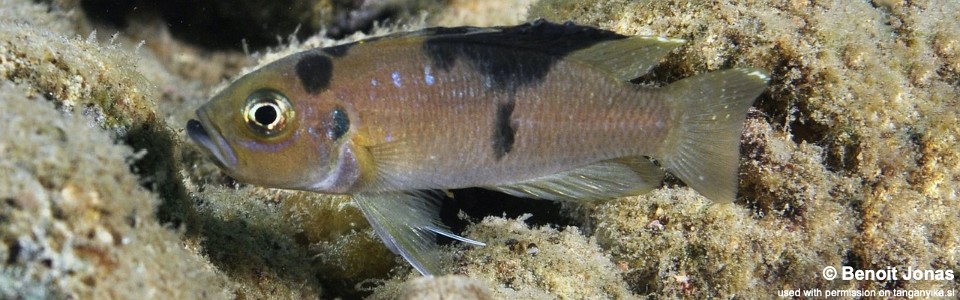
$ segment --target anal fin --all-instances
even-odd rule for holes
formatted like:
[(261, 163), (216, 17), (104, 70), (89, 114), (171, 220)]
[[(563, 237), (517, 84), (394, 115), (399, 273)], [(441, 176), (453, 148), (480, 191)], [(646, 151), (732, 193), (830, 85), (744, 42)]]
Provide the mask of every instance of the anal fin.
[(514, 196), (553, 200), (594, 200), (614, 198), (622, 196), (643, 194), (659, 186), (664, 176), (664, 171), (658, 166), (648, 159), (643, 157), (625, 157), (616, 159), (603, 161), (582, 167), (513, 184), (485, 187), (485, 188), (506, 193)]
[(484, 246), (484, 243), (459, 236), (449, 231), (438, 220), (438, 196), (428, 192), (413, 191), (407, 192), (363, 193), (354, 195), (353, 199), (384, 244), (393, 252), (401, 256), (419, 272), (425, 276), (429, 276), (440, 273), (440, 268), (436, 238), (437, 234), (478, 246)]

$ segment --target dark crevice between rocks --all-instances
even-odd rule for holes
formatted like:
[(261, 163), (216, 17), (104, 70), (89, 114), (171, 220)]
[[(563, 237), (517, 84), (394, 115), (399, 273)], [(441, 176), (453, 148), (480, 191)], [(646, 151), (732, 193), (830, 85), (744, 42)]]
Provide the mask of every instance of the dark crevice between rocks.
[(624, 274), (624, 280), (632, 292), (636, 295), (654, 295), (662, 291), (663, 287), (657, 272), (658, 268), (639, 268)]
[(753, 213), (753, 217), (762, 218), (772, 215), (778, 218), (785, 219), (798, 226), (805, 226), (805, 217), (807, 210), (804, 199), (793, 197), (784, 197), (776, 192), (771, 192), (754, 185), (749, 185), (741, 190), (741, 196), (745, 198), (742, 204)]
[[(319, 294), (321, 286), (326, 289), (328, 283), (322, 283), (313, 278), (307, 270), (311, 268), (316, 254), (308, 250), (308, 246), (298, 245), (295, 239), (278, 233), (273, 229), (253, 226), (241, 219), (224, 220), (215, 218), (205, 218), (203, 225), (203, 233), (204, 237), (201, 241), (201, 248), (204, 256), (209, 258), (210, 262), (229, 276), (250, 279), (275, 277), (280, 278), (285, 282), (302, 284), (307, 290), (311, 290)], [(268, 272), (273, 275), (263, 275)]]
[(159, 19), (167, 26), (173, 36), (188, 43), (213, 50), (241, 50), (245, 43), (254, 51), (278, 45), (280, 38), (285, 38), (296, 32), (297, 38), (302, 39), (317, 32), (315, 27), (304, 24), (312, 11), (308, 2), (287, 0), (275, 1), (193, 1), (184, 0), (160, 1), (86, 0), (80, 0), (80, 6), (91, 20), (123, 30), (132, 23), (149, 21)]
[(854, 137), (851, 141), (843, 143), (832, 143), (827, 150), (825, 160), (826, 166), (829, 171), (835, 172), (852, 173), (859, 169), (859, 162), (858, 157), (861, 151), (861, 145), (858, 138)]
[(125, 28), (128, 24), (127, 16), (136, 10), (142, 9), (144, 5), (138, 5), (137, 1), (117, 0), (81, 0), (79, 4), (88, 17), (99, 22), (119, 28)]
[(771, 55), (779, 59), (773, 63), (769, 71), (771, 80), (768, 85), (768, 89), (757, 101), (754, 106), (764, 113), (768, 122), (778, 129), (786, 128), (797, 120), (799, 107), (820, 84), (811, 78), (800, 74), (811, 74), (802, 61), (792, 52), (776, 44)]
[(800, 144), (804, 142), (817, 145), (823, 145), (827, 139), (830, 126), (816, 122), (806, 117), (809, 112), (801, 107), (794, 115), (792, 120), (788, 125), (790, 129), (792, 141), (798, 144)]
[(175, 0), (158, 2), (159, 11), (174, 36), (190, 43), (213, 49), (228, 49), (239, 50), (245, 42), (253, 49), (260, 49), (271, 46), (278, 46), (281, 38), (285, 38), (293, 34), (300, 41), (317, 32), (318, 28), (310, 24), (309, 15), (312, 10), (309, 6), (310, 2), (288, 0), (276, 1), (206, 1)]
[(650, 87), (665, 86), (672, 82), (680, 80), (688, 76), (681, 71), (680, 61), (669, 59), (654, 66), (650, 71), (643, 75), (633, 79), (630, 82), (642, 87)]
[[(794, 225), (803, 226), (807, 208), (804, 204), (804, 200), (796, 197), (783, 197), (779, 186), (771, 187), (761, 180), (762, 174), (770, 171), (765, 168), (773, 168), (793, 172), (797, 167), (791, 163), (781, 164), (770, 160), (768, 147), (766, 143), (770, 137), (762, 133), (760, 135), (743, 137), (740, 150), (741, 162), (739, 172), (740, 182), (737, 203), (745, 207), (751, 211), (754, 218), (762, 219), (772, 215), (789, 221)], [(746, 119), (770, 123), (774, 128), (778, 126), (772, 119), (787, 120), (786, 114), (791, 110), (784, 102), (779, 104), (772, 100), (778, 96), (766, 92), (758, 98), (757, 103), (758, 110), (750, 110)]]
[(845, 174), (851, 174), (855, 172), (859, 169), (859, 163), (858, 156), (861, 150), (859, 138), (856, 134), (839, 131), (833, 126), (819, 123), (805, 117), (804, 109), (801, 108), (799, 114), (794, 121), (789, 124), (793, 141), (799, 144), (804, 142), (821, 147), (824, 151), (824, 165), (830, 171)]
[[(851, 133), (841, 131), (836, 128), (843, 126), (822, 123), (809, 118), (814, 112), (814, 108), (810, 107), (806, 98), (813, 93), (812, 89), (816, 85), (807, 78), (791, 79), (787, 83), (788, 71), (799, 67), (797, 63), (789, 60), (784, 60), (777, 63), (771, 84), (772, 89), (770, 97), (763, 97), (757, 102), (756, 107), (766, 114), (768, 121), (776, 127), (781, 128), (787, 128), (791, 134), (792, 141), (798, 144), (805, 143), (816, 145), (825, 150), (825, 165), (831, 172), (850, 173), (855, 172), (859, 167), (857, 157), (860, 152), (859, 138)], [(792, 87), (788, 89), (776, 90), (777, 87)]]
[[(522, 198), (494, 191), (478, 188), (451, 190), (453, 197), (446, 197), (442, 200), (440, 213), (442, 222), (451, 228), (453, 232), (458, 233), (463, 231), (467, 225), (480, 222), (485, 216), (491, 216), (515, 218), (528, 213), (532, 216), (524, 222), (533, 227), (549, 225), (559, 228), (570, 226), (581, 226), (580, 218), (569, 214), (570, 208), (564, 208), (565, 204), (558, 201)], [(465, 221), (458, 216), (462, 210), (469, 218)], [(444, 243), (450, 243), (448, 239), (440, 239)]]
[(161, 201), (157, 209), (157, 217), (160, 222), (171, 224), (174, 228), (185, 227), (188, 234), (199, 234), (199, 222), (195, 208), (183, 183), (175, 157), (177, 146), (174, 134), (168, 129), (149, 122), (131, 126), (126, 135), (122, 137), (122, 142), (128, 145), (137, 151), (146, 150), (144, 157), (131, 162), (133, 171), (141, 178), (141, 185), (157, 194)]
[(5, 261), (6, 266), (13, 265), (17, 263), (20, 254), (23, 249), (19, 242), (11, 239), (7, 244), (9, 245), (7, 251), (8, 256)]
[(260, 0), (231, 1), (189, 0), (154, 1), (140, 0), (129, 1), (118, 0), (80, 0), (80, 6), (89, 17), (96, 22), (123, 29), (132, 23), (159, 19), (167, 26), (174, 37), (191, 44), (214, 50), (241, 50), (245, 47), (254, 51), (276, 46), (293, 34), (300, 42), (324, 29), (330, 38), (341, 38), (358, 31), (369, 32), (375, 24), (410, 19), (423, 9), (434, 10), (445, 2), (437, 0), (406, 1), (401, 3), (374, 1), (334, 1), (324, 2), (285, 0), (274, 1)]

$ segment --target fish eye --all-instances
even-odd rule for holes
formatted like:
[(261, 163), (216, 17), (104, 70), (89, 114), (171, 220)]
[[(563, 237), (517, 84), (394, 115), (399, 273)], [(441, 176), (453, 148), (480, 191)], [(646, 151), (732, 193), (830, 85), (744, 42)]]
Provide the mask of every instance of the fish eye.
[(287, 98), (279, 92), (267, 89), (256, 91), (249, 96), (243, 113), (245, 124), (256, 132), (268, 136), (273, 136), (281, 132), (286, 126), (289, 120), (293, 118), (293, 111), (292, 106)]

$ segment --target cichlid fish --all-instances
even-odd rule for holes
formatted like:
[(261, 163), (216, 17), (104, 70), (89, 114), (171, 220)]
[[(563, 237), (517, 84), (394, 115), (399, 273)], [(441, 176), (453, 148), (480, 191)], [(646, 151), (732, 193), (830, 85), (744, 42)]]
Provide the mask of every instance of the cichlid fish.
[(479, 245), (483, 245), (451, 233), (438, 222), (436, 198), (430, 191), (471, 187), (482, 187), (524, 197), (558, 200), (587, 200), (641, 194), (660, 185), (666, 169), (708, 199), (728, 203), (736, 197), (740, 134), (747, 110), (766, 86), (769, 76), (756, 69), (729, 69), (695, 76), (658, 88), (639, 87), (628, 82), (646, 73), (684, 40), (658, 37), (626, 36), (590, 27), (539, 21), (512, 27), (480, 28), (473, 27), (433, 28), (292, 54), (239, 78), (196, 111), (197, 118), (186, 125), (189, 136), (211, 154), (226, 173), (240, 181), (269, 187), (351, 195), (384, 243), (426, 276), (440, 271), (434, 255), (436, 234)]

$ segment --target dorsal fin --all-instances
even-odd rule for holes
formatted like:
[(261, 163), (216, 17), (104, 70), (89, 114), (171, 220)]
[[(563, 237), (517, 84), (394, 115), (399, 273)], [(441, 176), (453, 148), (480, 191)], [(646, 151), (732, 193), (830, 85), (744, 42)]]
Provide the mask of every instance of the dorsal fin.
[(579, 50), (571, 54), (569, 58), (581, 61), (609, 73), (619, 81), (628, 81), (646, 74), (670, 52), (686, 42), (682, 39), (647, 36), (638, 36), (629, 38), (602, 42), (585, 49)]

